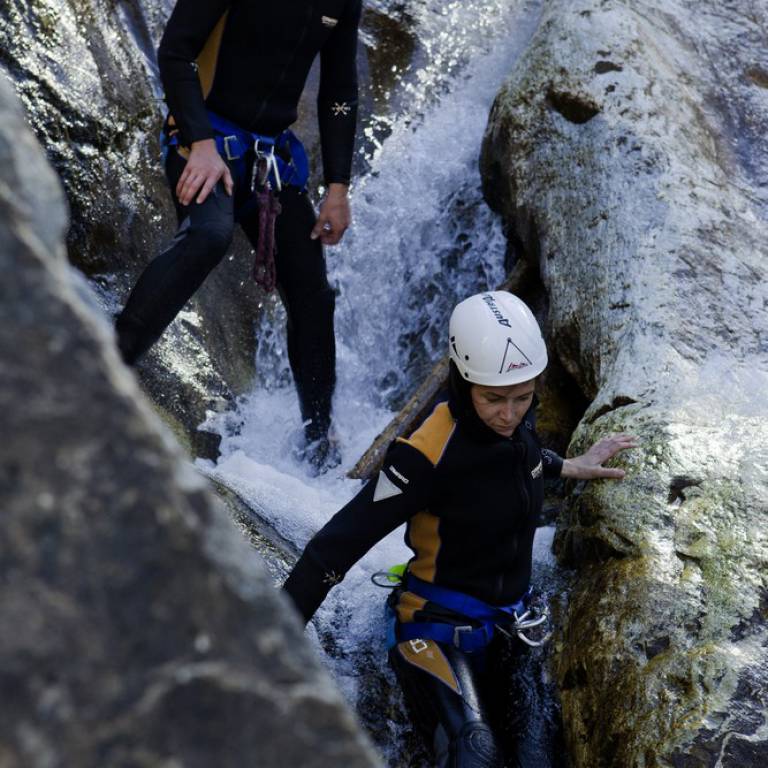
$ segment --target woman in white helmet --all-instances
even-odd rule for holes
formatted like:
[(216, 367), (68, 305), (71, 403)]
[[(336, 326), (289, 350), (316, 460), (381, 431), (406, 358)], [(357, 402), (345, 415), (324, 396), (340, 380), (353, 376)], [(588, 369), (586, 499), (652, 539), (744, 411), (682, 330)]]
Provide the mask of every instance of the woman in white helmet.
[(630, 435), (615, 435), (599, 441), (583, 455), (565, 460), (540, 446), (535, 430), (535, 379), (547, 366), (547, 351), (537, 323), (529, 308), (513, 294), (497, 291), (473, 295), (454, 308), (449, 325), (450, 393), (411, 436), (392, 443), (378, 477), (370, 482), (313, 537), (284, 586), (306, 620), (310, 619), (332, 586), (379, 540), (406, 522), (405, 541), (414, 553), (390, 602), (393, 614), (389, 656), (415, 719), (434, 750), (436, 765), (457, 768), (503, 766), (503, 756), (489, 721), (486, 692), (487, 661), (500, 636), (521, 636), (534, 623), (529, 612), (533, 539), (543, 500), (543, 476), (622, 479), (624, 471), (602, 465), (620, 451), (636, 444)]

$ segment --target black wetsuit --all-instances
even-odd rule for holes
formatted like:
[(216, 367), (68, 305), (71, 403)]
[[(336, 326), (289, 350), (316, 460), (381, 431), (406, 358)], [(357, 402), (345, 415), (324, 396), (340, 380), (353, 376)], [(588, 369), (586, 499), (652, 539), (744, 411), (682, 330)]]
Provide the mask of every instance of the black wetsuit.
[[(407, 523), (405, 541), (415, 554), (408, 564), (408, 573), (426, 582), (459, 591), (496, 606), (514, 604), (528, 589), (531, 573), (533, 540), (542, 507), (544, 476), (559, 476), (563, 460), (551, 451), (541, 449), (535, 431), (534, 406), (510, 439), (494, 433), (454, 396), (449, 404), (442, 402), (414, 434), (391, 445), (378, 478), (371, 481), (312, 538), (284, 586), (306, 620), (312, 616), (331, 588), (368, 549), (398, 526)], [(440, 766), (498, 766), (501, 758), (484, 704), (485, 653), (466, 654), (451, 646), (429, 640), (411, 640), (395, 644), (389, 656), (419, 722), (434, 738)], [(441, 622), (464, 626), (474, 621), (403, 589), (398, 591), (392, 605), (399, 622)]]
[[(325, 182), (349, 183), (357, 109), (356, 42), (362, 0), (284, 0), (264, 3), (253, 0), (178, 0), (167, 26), (157, 56), (170, 113), (182, 146), (213, 136), (207, 109), (250, 131), (274, 137), (296, 120), (298, 102), (313, 60), (320, 53), (321, 67), (318, 112)], [(288, 186), (280, 195), (282, 210), (276, 225), (276, 263), (278, 287), (287, 309), (289, 359), (298, 390), (303, 420), (311, 422), (306, 433), (311, 440), (326, 434), (335, 379), (335, 348), (333, 328), (334, 294), (327, 281), (325, 262), (320, 241), (308, 237), (316, 221), (312, 206), (305, 192)], [(171, 245), (147, 267), (135, 286), (116, 324), (123, 358), (131, 365), (153, 344), (226, 253), (235, 228), (233, 202), (220, 183), (202, 204), (177, 205), (180, 227)], [(166, 173), (175, 198), (175, 187), (186, 161), (172, 148), (166, 160)], [(235, 184), (235, 206), (247, 193), (249, 178), (230, 164)], [(256, 212), (239, 222), (254, 246), (259, 235)]]

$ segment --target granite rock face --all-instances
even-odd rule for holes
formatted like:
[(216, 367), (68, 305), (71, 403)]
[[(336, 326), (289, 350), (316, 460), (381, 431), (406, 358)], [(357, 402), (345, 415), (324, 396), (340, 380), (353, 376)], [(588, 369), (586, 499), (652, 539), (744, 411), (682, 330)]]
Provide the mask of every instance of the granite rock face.
[(575, 766), (651, 767), (758, 766), (768, 762), (768, 447), (768, 340), (766, 261), (768, 254), (768, 72), (765, 51), (768, 6), (752, 2), (553, 0), (544, 4), (540, 29), (500, 92), (489, 120), (481, 161), (487, 198), (504, 216), (525, 257), (537, 267), (547, 299), (550, 347), (590, 403), (570, 446), (576, 452), (607, 432), (620, 430), (639, 434), (643, 446), (618, 462), (629, 471), (623, 483), (594, 483), (573, 488), (556, 543), (561, 561), (577, 570), (570, 610), (558, 644), (558, 670), (569, 749)]
[(6, 768), (145, 766), (372, 766), (378, 763), (331, 682), (319, 667), (295, 617), (228, 516), (180, 454), (115, 353), (108, 325), (81, 297), (89, 291), (66, 262), (63, 238), (67, 217), (60, 185), (28, 128), (8, 83), (0, 78), (0, 400), (0, 506), (3, 518), (0, 552), (0, 762)]

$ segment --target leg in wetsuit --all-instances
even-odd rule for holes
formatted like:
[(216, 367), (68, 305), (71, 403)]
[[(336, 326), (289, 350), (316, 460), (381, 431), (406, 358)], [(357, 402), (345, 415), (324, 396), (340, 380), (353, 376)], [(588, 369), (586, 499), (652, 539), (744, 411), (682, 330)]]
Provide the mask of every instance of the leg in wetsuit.
[(502, 753), (497, 737), (490, 725), (492, 713), (488, 709), (490, 684), (488, 651), (467, 654), (452, 646), (430, 640), (413, 640), (400, 643), (390, 649), (389, 659), (404, 693), (406, 703), (425, 739), (434, 749), (435, 763), (438, 768), (504, 768)]
[[(299, 397), (302, 419), (309, 423), (305, 430), (308, 443), (325, 439), (330, 422), (331, 402), (335, 381), (335, 342), (333, 328), (335, 296), (327, 281), (325, 261), (320, 241), (309, 237), (315, 222), (315, 214), (307, 195), (288, 186), (280, 195), (282, 211), (276, 222), (276, 263), (278, 286), (288, 314), (288, 355)], [(141, 275), (116, 323), (120, 351), (126, 363), (132, 365), (150, 348), (225, 255), (231, 243), (234, 226), (234, 211), (248, 195), (247, 180), (238, 176), (234, 167), (230, 166), (235, 186), (234, 197), (227, 196), (221, 181), (203, 203), (181, 207), (175, 197), (175, 188), (186, 162), (173, 148), (167, 155), (166, 174), (173, 194), (180, 226), (170, 246), (150, 263)], [(257, 212), (253, 211), (241, 224), (254, 245), (258, 236)]]

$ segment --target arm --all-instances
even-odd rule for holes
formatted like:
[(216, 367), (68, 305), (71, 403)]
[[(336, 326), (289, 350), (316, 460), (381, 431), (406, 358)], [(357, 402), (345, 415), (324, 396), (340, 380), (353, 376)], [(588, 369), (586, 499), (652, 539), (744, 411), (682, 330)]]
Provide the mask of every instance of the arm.
[(350, 179), (356, 124), (358, 97), (357, 66), (356, 61), (357, 37), (361, 11), (361, 0), (349, 0), (343, 15), (321, 51), (321, 73), (318, 100), (318, 116), (325, 181), (329, 191), (321, 207), (317, 223), (312, 233), (313, 240), (319, 236), (324, 244), (331, 245), (338, 243), (349, 225), (351, 220), (347, 196)]
[(204, 96), (198, 73), (196, 60), (216, 25), (229, 8), (231, 0), (178, 0), (168, 21), (158, 51), (158, 65), (168, 107), (179, 128), (182, 144), (188, 146), (197, 141), (213, 138), (213, 133), (207, 115)]
[(180, 204), (189, 205), (197, 194), (197, 202), (202, 203), (219, 180), (223, 180), (227, 193), (232, 195), (233, 183), (229, 170), (219, 155), (212, 137), (213, 133), (206, 111), (204, 96), (198, 74), (196, 60), (214, 28), (226, 12), (230, 4), (229, 0), (178, 0), (165, 29), (158, 52), (158, 60), (161, 78), (170, 112), (179, 128), (181, 143), (190, 147), (190, 154), (175, 191)]
[(584, 480), (604, 478), (615, 479), (623, 479), (626, 473), (623, 469), (602, 467), (602, 464), (610, 459), (622, 450), (639, 446), (637, 438), (627, 434), (615, 434), (601, 439), (582, 455), (564, 460), (561, 473), (562, 477)]
[(547, 478), (558, 478), (562, 476), (562, 470), (565, 460), (555, 452), (550, 449), (541, 449), (541, 457), (543, 468), (543, 476)]
[[(349, 569), (377, 542), (408, 519), (424, 506), (432, 470), (432, 466), (424, 456), (409, 445), (396, 444), (391, 450), (378, 477), (373, 479), (311, 539), (283, 587), (307, 622), (312, 617), (332, 587), (340, 582)], [(390, 471), (394, 465), (397, 473)]]

